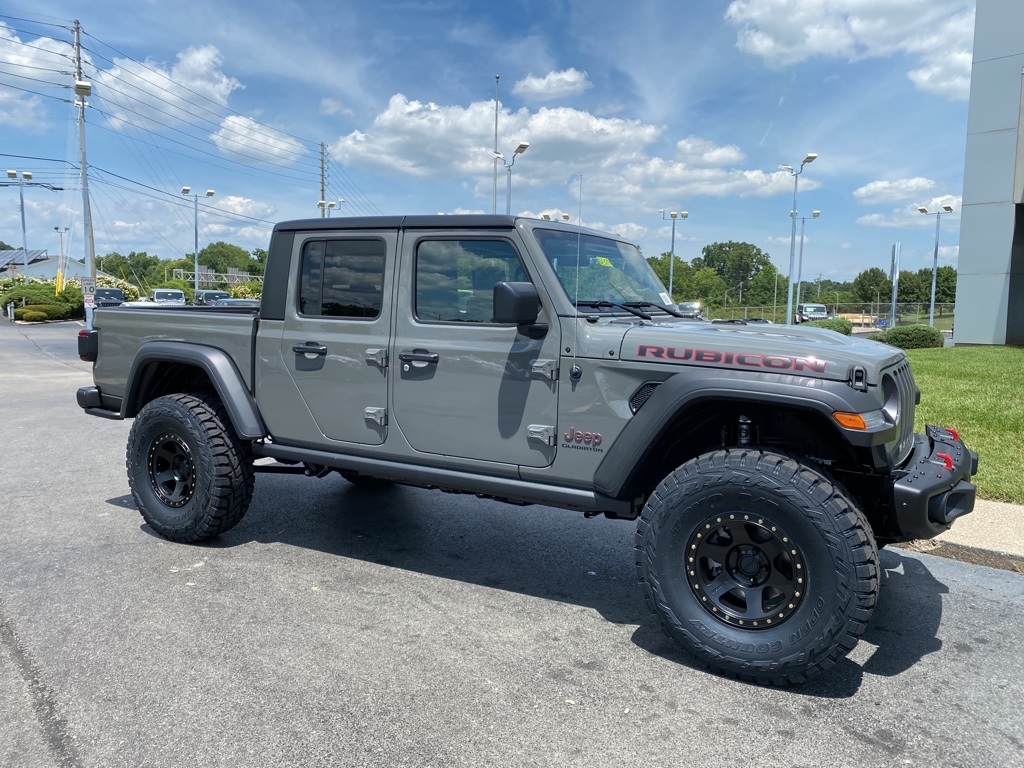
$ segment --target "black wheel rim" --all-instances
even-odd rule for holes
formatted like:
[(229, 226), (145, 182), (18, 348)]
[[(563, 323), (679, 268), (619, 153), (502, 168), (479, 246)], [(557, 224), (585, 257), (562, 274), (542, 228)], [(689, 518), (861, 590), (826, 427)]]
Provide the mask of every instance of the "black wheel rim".
[(195, 489), (196, 472), (191, 449), (181, 437), (175, 434), (168, 433), (160, 436), (151, 445), (148, 456), (148, 471), (152, 488), (162, 503), (170, 507), (177, 508), (184, 506), (191, 499)]
[(710, 517), (700, 525), (687, 544), (686, 564), (690, 589), (707, 612), (726, 625), (758, 630), (771, 628), (784, 622), (796, 611), (806, 591), (807, 571), (802, 553), (789, 535), (768, 518), (745, 513), (731, 513)]

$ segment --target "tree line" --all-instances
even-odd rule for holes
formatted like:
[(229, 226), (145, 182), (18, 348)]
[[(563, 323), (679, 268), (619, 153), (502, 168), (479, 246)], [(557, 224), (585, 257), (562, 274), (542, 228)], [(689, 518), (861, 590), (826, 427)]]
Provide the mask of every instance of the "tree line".
[[(666, 252), (647, 259), (665, 286), (669, 286), (671, 262), (672, 296), (675, 301), (699, 301), (711, 307), (745, 306), (768, 306), (786, 303), (787, 291), (786, 276), (773, 265), (768, 255), (755, 245), (743, 242), (728, 241), (712, 243), (703, 247), (700, 256), (687, 262)], [(885, 303), (891, 301), (892, 283), (886, 271), (873, 267), (859, 273), (852, 281), (838, 282), (824, 277), (812, 280), (802, 279), (800, 289), (801, 301), (830, 304)], [(926, 268), (916, 271), (900, 270), (897, 301), (904, 303), (930, 302), (932, 270)], [(957, 272), (953, 267), (939, 266), (936, 275), (936, 304), (955, 302)]]

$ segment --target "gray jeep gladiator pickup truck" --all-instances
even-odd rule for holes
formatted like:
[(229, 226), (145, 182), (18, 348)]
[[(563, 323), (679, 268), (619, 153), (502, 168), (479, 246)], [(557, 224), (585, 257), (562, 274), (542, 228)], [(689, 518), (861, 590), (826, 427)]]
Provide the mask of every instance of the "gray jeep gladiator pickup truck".
[(742, 323), (718, 324), (681, 316), (639, 250), (621, 238), (566, 224), (517, 217), (456, 215), (297, 220), (276, 225), (270, 240), (262, 301), (257, 312), (213, 307), (126, 307), (96, 310), (93, 326), (79, 334), (80, 356), (94, 362), (94, 385), (78, 390), (77, 402), (89, 415), (133, 420), (126, 459), (130, 490), (145, 521), (164, 538), (193, 543), (228, 531), (244, 517), (263, 458), (319, 478), (334, 470), (353, 482), (389, 481), (517, 503), (535, 503), (637, 521), (634, 557), (649, 604), (670, 636), (712, 669), (766, 685), (801, 682), (831, 667), (855, 645), (873, 611), (879, 588), (878, 544), (934, 537), (974, 507), (977, 459), (953, 429), (934, 427), (915, 435), (913, 414), (919, 397), (906, 356), (899, 349), (822, 330)]

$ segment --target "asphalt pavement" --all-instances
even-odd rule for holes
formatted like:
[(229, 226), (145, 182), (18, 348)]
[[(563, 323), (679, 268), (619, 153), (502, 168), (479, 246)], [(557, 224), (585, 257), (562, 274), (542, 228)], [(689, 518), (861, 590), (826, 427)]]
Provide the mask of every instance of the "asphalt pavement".
[[(21, 766), (405, 766), (696, 764), (704, 766), (1024, 766), (1024, 679), (1019, 673), (1024, 581), (1014, 572), (903, 549), (884, 549), (881, 596), (866, 634), (850, 656), (808, 685), (773, 690), (726, 680), (695, 666), (665, 638), (644, 604), (633, 566), (633, 525), (541, 507), (524, 508), (412, 488), (360, 489), (338, 478), (259, 475), (250, 512), (236, 528), (203, 547), (173, 544), (151, 534), (132, 505), (123, 469), (127, 423), (86, 417), (74, 403), (74, 389), (90, 382), (90, 366), (74, 357), (74, 323), (25, 326), (0, 322), (0, 694), (0, 765)], [(1020, 508), (985, 503), (953, 527), (958, 547), (984, 550), (1012, 569), (1024, 538)]]

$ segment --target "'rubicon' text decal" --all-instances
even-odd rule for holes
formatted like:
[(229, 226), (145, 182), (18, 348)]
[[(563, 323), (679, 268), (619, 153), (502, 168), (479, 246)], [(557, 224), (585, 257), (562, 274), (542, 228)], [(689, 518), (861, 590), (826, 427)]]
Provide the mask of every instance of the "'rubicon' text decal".
[(637, 356), (666, 360), (756, 368), (782, 371), (826, 373), (826, 362), (818, 359), (742, 352), (738, 353), (706, 349), (684, 348), (680, 349), (672, 346), (638, 345)]

